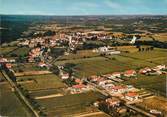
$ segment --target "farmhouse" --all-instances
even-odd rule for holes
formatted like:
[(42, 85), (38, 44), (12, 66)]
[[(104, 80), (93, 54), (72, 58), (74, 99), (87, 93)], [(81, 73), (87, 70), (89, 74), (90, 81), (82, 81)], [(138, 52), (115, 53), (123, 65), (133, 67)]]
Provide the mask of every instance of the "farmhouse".
[(8, 62), (7, 58), (0, 58), (0, 63)]
[(140, 69), (139, 72), (141, 74), (145, 74), (152, 71), (151, 68), (147, 67), (143, 69)]
[(129, 77), (136, 76), (136, 71), (134, 70), (128, 70), (124, 72), (124, 76)]
[(40, 67), (48, 67), (46, 66), (48, 65), (43, 62), (39, 62), (38, 65)]
[(119, 100), (115, 98), (108, 98), (105, 100), (108, 105), (113, 107), (121, 105), (120, 104), (120, 100)]
[(151, 68), (155, 71), (159, 71), (167, 68), (166, 67), (165, 65), (159, 65), (157, 66), (153, 68)]
[(118, 86), (114, 86), (110, 89), (112, 89), (112, 92), (121, 93), (123, 93), (128, 90), (127, 89), (125, 86), (116, 85)]
[(138, 100), (139, 95), (135, 92), (129, 92), (125, 94), (125, 99), (126, 99), (130, 101)]
[(66, 73), (62, 75), (61, 78), (61, 79), (65, 80), (63, 79), (68, 79), (69, 77), (69, 75), (70, 74)]
[(119, 72), (115, 72), (111, 74), (113, 75), (110, 77), (116, 78), (120, 78), (121, 77), (121, 73)]
[(8, 63), (6, 63), (5, 66), (6, 68), (11, 69), (12, 68), (12, 64)]

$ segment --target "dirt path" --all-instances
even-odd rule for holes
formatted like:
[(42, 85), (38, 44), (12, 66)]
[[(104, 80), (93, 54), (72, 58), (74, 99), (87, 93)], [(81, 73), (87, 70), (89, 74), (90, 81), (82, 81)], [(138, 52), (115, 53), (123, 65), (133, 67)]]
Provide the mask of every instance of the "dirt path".
[(84, 114), (78, 115), (74, 115), (74, 117), (86, 117), (96, 115), (101, 114), (105, 114), (103, 112), (99, 111), (100, 112), (96, 112)]
[(42, 96), (33, 98), (36, 99), (45, 99), (50, 98), (64, 96), (61, 94), (51, 94), (53, 95)]

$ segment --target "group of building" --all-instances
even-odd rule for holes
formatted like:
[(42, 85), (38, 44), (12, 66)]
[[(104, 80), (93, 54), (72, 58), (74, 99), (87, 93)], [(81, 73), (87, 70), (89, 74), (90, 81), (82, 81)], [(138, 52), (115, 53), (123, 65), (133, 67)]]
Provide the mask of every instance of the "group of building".
[(124, 85), (112, 80), (111, 77), (105, 76), (92, 76), (88, 78), (88, 81), (95, 84), (97, 86), (102, 88), (110, 94), (110, 95), (119, 97), (120, 98), (130, 101), (132, 101), (137, 100), (139, 96), (138, 93), (138, 89), (134, 87), (131, 85)]
[(164, 65), (157, 65), (157, 66), (150, 68), (151, 67), (146, 67), (142, 69), (139, 70), (140, 75), (141, 74), (150, 75), (157, 75), (166, 74), (167, 72), (167, 67)]

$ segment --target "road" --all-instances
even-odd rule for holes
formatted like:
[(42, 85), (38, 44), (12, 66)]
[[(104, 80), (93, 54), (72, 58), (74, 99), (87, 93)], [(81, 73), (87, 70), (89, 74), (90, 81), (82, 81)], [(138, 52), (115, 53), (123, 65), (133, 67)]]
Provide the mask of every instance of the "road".
[(27, 99), (26, 98), (22, 93), (18, 87), (16, 85), (9, 77), (3, 69), (2, 72), (2, 73), (7, 81), (8, 81), (12, 88), (14, 88), (17, 93), (23, 101), (27, 106), (34, 114), (36, 117), (41, 117), (38, 115), (38, 111), (37, 113), (35, 109), (34, 111), (34, 109)]

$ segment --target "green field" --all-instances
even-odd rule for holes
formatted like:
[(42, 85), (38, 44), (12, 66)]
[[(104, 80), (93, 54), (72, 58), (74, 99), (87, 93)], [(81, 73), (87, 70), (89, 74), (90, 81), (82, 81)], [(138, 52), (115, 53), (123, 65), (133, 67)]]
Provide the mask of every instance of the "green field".
[(0, 90), (1, 88), (0, 97), (0, 115), (3, 116), (19, 117), (28, 117), (32, 116), (32, 114), (31, 116), (29, 111), (28, 113), (28, 111), (16, 96), (14, 92), (12, 92), (10, 87), (8, 83), (7, 85), (7, 81), (5, 84), (0, 84)]
[(113, 55), (105, 57), (95, 57), (91, 58), (79, 59), (71, 60), (73, 59), (58, 61), (54, 64), (57, 65), (68, 63), (73, 63), (77, 65), (73, 68), (73, 69), (76, 76), (81, 78), (81, 77), (93, 75), (97, 75), (109, 73), (114, 72), (118, 72), (130, 69), (138, 69), (149, 66), (149, 67), (153, 67), (159, 64), (167, 64), (167, 53), (166, 55), (167, 50), (163, 49), (155, 49), (154, 51), (146, 52), (142, 52), (126, 53), (122, 53), (119, 55)]
[(124, 82), (126, 84), (130, 84), (136, 87), (140, 88), (144, 88), (152, 91), (164, 96), (166, 96), (166, 76), (164, 75), (156, 76), (152, 76), (138, 75), (138, 79), (130, 79)]
[(126, 53), (122, 54), (123, 56), (128, 57), (134, 59), (143, 60), (141, 61), (151, 62), (157, 64), (166, 64), (167, 66), (167, 49), (159, 49), (157, 48), (152, 51), (144, 52), (129, 53)]
[(13, 51), (17, 48), (19, 47), (16, 46), (11, 46), (7, 47), (0, 47), (0, 54), (7, 54)]
[(24, 88), (30, 91), (43, 90), (44, 90), (48, 89), (46, 90), (53, 89), (66, 87), (65, 85), (56, 75), (52, 74), (49, 74), (45, 75), (39, 75), (31, 76), (17, 77), (17, 79), (24, 79), (24, 80), (28, 79), (32, 79), (31, 81), (33, 82), (29, 82), (23, 81), (25, 82), (20, 84), (24, 87), (22, 88)]
[(30, 71), (34, 71), (47, 70), (45, 68), (41, 68), (36, 65), (36, 64), (29, 63), (26, 63), (22, 64), (17, 64), (13, 65), (13, 70), (16, 72), (23, 72)]
[(104, 98), (105, 97), (100, 94), (96, 92), (88, 92), (86, 93), (76, 94), (63, 96), (61, 97), (52, 98), (40, 100), (38, 100), (38, 103), (42, 106), (46, 108), (46, 114), (47, 112), (49, 116), (56, 116), (54, 115), (60, 116), (70, 114), (74, 114), (86, 112), (91, 112), (92, 110), (96, 111), (98, 110), (92, 107), (89, 106), (98, 99), (100, 98)]
[(27, 55), (30, 49), (31, 48), (25, 47), (20, 47), (11, 52), (10, 53), (8, 56), (12, 56), (10, 55), (14, 54), (18, 56), (23, 56)]
[(99, 56), (99, 53), (92, 52), (92, 50), (80, 50), (82, 51), (77, 51), (77, 53), (76, 54), (72, 54), (70, 53), (69, 55), (65, 55), (59, 58), (59, 60), (68, 60), (73, 59), (86, 58), (92, 57)]

